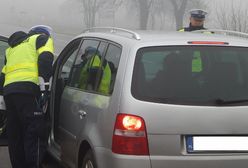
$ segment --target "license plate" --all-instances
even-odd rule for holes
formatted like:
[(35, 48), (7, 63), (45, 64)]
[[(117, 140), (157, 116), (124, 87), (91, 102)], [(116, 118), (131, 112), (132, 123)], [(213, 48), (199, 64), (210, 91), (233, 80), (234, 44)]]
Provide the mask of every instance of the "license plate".
[(248, 152), (248, 136), (186, 136), (186, 145), (187, 151), (188, 153), (201, 152)]

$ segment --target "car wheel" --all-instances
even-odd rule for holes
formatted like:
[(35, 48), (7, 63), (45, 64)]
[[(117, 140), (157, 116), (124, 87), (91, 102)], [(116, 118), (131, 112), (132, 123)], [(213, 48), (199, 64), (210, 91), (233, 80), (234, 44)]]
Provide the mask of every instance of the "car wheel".
[(95, 158), (94, 158), (92, 150), (88, 150), (85, 156), (84, 157), (82, 165), (82, 168), (97, 168), (96, 165)]

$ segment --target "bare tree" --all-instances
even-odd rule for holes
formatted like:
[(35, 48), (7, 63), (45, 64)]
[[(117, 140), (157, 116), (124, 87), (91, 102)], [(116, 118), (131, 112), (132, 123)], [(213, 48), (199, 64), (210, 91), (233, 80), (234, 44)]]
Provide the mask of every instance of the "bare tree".
[(191, 9), (196, 8), (206, 9), (207, 8), (204, 2), (205, 1), (199, 0), (169, 0), (172, 5), (173, 9), (172, 13), (173, 12), (176, 24), (176, 29), (182, 28), (183, 26), (183, 24), (184, 16), (187, 10)]
[(153, 29), (164, 29), (165, 24), (167, 27), (168, 25), (166, 23), (166, 17), (169, 12), (168, 12), (171, 6), (170, 7), (170, 3), (168, 3), (168, 0), (154, 0), (152, 4), (151, 3), (150, 11), (149, 15), (150, 15), (147, 26), (149, 26)]
[(248, 33), (248, 22), (246, 16), (247, 18), (248, 12), (248, 8), (244, 2), (235, 0), (236, 1), (232, 1), (230, 4), (226, 4), (221, 6), (216, 9), (216, 13), (217, 17), (216, 18), (216, 22), (220, 27), (221, 28), (226, 30), (230, 30), (244, 32)]
[(138, 12), (139, 22), (139, 27), (142, 31), (143, 30), (147, 29), (148, 20), (150, 15), (150, 9), (154, 0), (129, 0), (129, 3), (133, 5), (135, 5), (136, 8)]
[(188, 1), (189, 0), (170, 0), (171, 3), (174, 9), (173, 12), (174, 10), (174, 15), (176, 23), (176, 29), (178, 29), (182, 27), (183, 27), (183, 17), (185, 13), (186, 8)]
[(123, 4), (124, 0), (113, 0), (114, 7), (117, 8), (118, 8)]
[(96, 20), (96, 16), (98, 12), (101, 9), (99, 8), (104, 8), (104, 7), (106, 4), (107, 0), (82, 0), (83, 10), (84, 22), (87, 28), (94, 27), (95, 25)]
[(151, 4), (152, 4), (154, 0), (138, 0), (138, 1), (140, 8), (139, 17), (140, 15), (140, 28), (141, 30), (146, 29), (147, 29), (147, 25), (150, 11)]
[(112, 20), (113, 18), (113, 23), (115, 26), (116, 13), (121, 6), (123, 5), (124, 1), (125, 0), (113, 0), (111, 1), (113, 2), (109, 1), (109, 7), (112, 8), (113, 13), (113, 17)]

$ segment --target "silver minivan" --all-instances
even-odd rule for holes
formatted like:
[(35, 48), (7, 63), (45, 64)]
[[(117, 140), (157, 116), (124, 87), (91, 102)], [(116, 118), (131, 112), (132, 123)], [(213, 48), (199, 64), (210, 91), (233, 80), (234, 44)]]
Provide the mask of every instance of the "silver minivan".
[(67, 45), (59, 56), (54, 66), (54, 75), (50, 106), (52, 126), (49, 142), (48, 152), (68, 167), (75, 168), (128, 168), (132, 167), (143, 168), (243, 168), (248, 165), (248, 37), (241, 33), (230, 34), (224, 31), (224, 34), (214, 33), (166, 32), (141, 31), (137, 32), (116, 28), (93, 28), (75, 38)]

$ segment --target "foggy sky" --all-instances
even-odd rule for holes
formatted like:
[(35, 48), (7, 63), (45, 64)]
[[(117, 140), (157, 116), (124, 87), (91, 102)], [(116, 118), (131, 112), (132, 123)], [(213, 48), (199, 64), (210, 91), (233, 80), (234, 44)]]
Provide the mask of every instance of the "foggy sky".
[[(34, 25), (40, 24), (44, 24), (49, 25), (53, 28), (57, 39), (56, 40), (58, 48), (57, 51), (61, 50), (66, 43), (74, 36), (82, 32), (85, 28), (83, 20), (82, 7), (77, 3), (81, 0), (0, 0), (0, 35), (8, 36), (15, 31), (20, 30), (28, 31), (28, 29)], [(130, 17), (130, 13), (129, 16), (126, 8), (121, 8), (114, 12), (110, 11), (105, 14), (99, 15), (96, 19), (96, 26), (114, 26), (134, 29), (137, 28), (137, 17)], [(234, 0), (208, 0), (203, 2), (205, 2), (207, 6), (208, 14), (205, 24), (206, 27), (212, 28), (216, 28), (217, 26), (214, 20), (216, 16), (215, 12), (218, 8), (231, 3)], [(173, 19), (167, 18), (166, 22), (170, 22), (162, 29), (167, 30), (175, 30)], [(234, 2), (239, 2), (244, 3), (248, 6), (248, 0), (235, 0)], [(184, 25), (187, 26), (188, 24), (188, 16), (186, 13), (185, 16)], [(109, 15), (115, 18), (113, 19), (109, 19)]]

